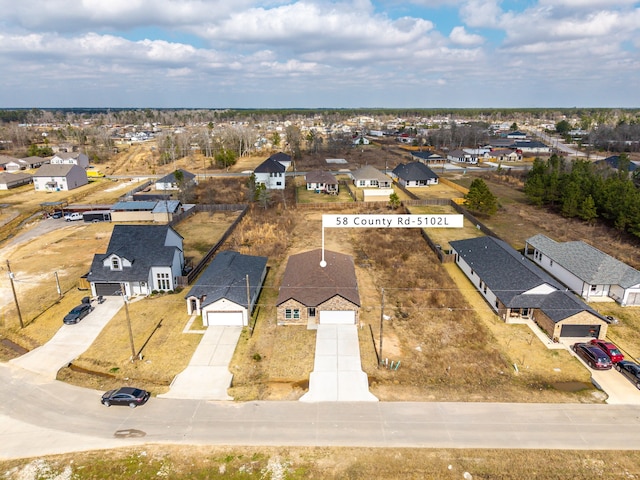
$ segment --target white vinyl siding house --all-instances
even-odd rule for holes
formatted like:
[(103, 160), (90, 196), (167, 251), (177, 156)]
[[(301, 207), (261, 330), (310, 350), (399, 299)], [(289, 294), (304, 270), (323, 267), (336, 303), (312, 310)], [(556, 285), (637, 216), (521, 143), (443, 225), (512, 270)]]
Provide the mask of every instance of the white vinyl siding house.
[(177, 286), (177, 278), (183, 274), (184, 264), (182, 238), (173, 228), (163, 225), (115, 225), (106, 254), (95, 254), (87, 279), (91, 286), (92, 295), (118, 295), (123, 291), (127, 296), (148, 295), (155, 291), (173, 291)]
[(89, 159), (87, 155), (83, 153), (79, 152), (59, 152), (51, 158), (50, 162), (51, 164), (70, 165), (77, 165), (84, 169), (89, 168)]
[(578, 295), (588, 301), (594, 301), (611, 298), (623, 306), (640, 305), (640, 271), (633, 268), (582, 241), (566, 242), (562, 243), (557, 242), (541, 234), (528, 238), (525, 247), (525, 255), (552, 275)]
[(84, 185), (88, 184), (88, 179), (84, 169), (74, 164), (43, 164), (33, 175), (33, 180), (35, 191), (66, 191), (74, 189)]

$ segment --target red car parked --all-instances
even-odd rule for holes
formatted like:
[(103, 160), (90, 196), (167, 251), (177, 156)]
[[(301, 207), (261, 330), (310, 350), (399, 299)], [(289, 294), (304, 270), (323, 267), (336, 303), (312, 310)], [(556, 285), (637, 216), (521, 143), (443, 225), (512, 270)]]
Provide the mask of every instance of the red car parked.
[(593, 339), (590, 343), (597, 346), (606, 353), (614, 364), (624, 360), (624, 356), (618, 348), (617, 346), (610, 342), (604, 340), (598, 339)]

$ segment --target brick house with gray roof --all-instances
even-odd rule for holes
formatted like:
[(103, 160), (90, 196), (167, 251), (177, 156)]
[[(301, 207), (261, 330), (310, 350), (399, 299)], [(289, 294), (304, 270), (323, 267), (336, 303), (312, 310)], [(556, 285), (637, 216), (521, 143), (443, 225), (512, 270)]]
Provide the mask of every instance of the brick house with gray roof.
[(336, 252), (324, 250), (325, 267), (320, 266), (323, 259), (321, 248), (289, 256), (276, 303), (278, 324), (298, 324), (303, 325), (314, 324), (358, 324), (360, 301), (354, 263), (351, 256)]
[(582, 241), (562, 242), (557, 242), (542, 234), (538, 234), (526, 240), (525, 253), (527, 257), (556, 278), (578, 295), (588, 301), (596, 301), (611, 298), (623, 306), (640, 305), (640, 271), (614, 258), (594, 247)]
[(605, 338), (608, 324), (604, 317), (591, 308), (550, 275), (503, 241), (493, 237), (479, 237), (449, 242), (457, 264), (494, 311), (507, 323), (514, 318), (531, 318), (552, 338), (557, 339), (564, 337), (590, 337)]

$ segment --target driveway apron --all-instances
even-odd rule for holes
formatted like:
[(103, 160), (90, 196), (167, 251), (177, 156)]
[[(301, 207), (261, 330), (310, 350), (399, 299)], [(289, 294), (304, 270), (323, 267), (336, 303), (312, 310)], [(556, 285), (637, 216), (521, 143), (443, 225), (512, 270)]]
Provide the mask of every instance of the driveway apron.
[(45, 344), (13, 360), (9, 362), (27, 370), (43, 375), (49, 379), (54, 380), (59, 369), (65, 367), (85, 351), (94, 341), (106, 325), (122, 307), (123, 303), (121, 297), (106, 297), (102, 304), (94, 304), (95, 310), (75, 325), (64, 325), (60, 318), (61, 326), (57, 333)]
[(361, 364), (358, 338), (357, 325), (318, 325), (317, 330), (314, 369), (310, 376), (309, 391), (299, 399), (303, 402), (356, 401), (379, 401), (376, 397), (369, 392), (367, 374), (362, 371)]
[(187, 368), (177, 375), (172, 382), (168, 392), (158, 396), (164, 398), (214, 400), (234, 400), (227, 393), (227, 389), (230, 387), (233, 375), (229, 372), (229, 366), (243, 327), (235, 326), (209, 326), (191, 359)]

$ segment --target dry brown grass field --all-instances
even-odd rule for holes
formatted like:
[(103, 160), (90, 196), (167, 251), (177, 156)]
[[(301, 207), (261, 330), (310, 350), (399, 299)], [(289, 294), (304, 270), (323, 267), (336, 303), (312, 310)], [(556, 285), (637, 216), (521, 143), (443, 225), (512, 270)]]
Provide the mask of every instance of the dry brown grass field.
[[(577, 480), (607, 477), (614, 479), (623, 478), (631, 480), (640, 478), (640, 451), (595, 451), (456, 449), (399, 448), (281, 447), (244, 447), (147, 445), (143, 447), (124, 448), (108, 451), (108, 460), (103, 450), (46, 457), (37, 460), (42, 472), (46, 468), (50, 478), (65, 478), (66, 473), (78, 480), (108, 478), (113, 480), (166, 478), (177, 479), (204, 479), (223, 478), (232, 480), (273, 479), (304, 480), (308, 479), (393, 480), (457, 480), (465, 478), (496, 480)], [(37, 470), (34, 458), (0, 462), (0, 467), (7, 480), (30, 478), (27, 472)]]
[[(590, 387), (578, 392), (564, 392), (560, 384), (588, 384), (588, 372), (567, 354), (549, 352), (522, 326), (504, 324), (497, 319), (456, 269), (441, 265), (416, 230), (359, 230), (333, 229), (326, 238), (327, 248), (354, 255), (362, 302), (360, 340), (363, 367), (370, 378), (372, 391), (382, 400), (599, 401)], [(289, 255), (321, 246), (321, 214), (341, 211), (307, 209), (293, 206), (292, 190), (268, 209), (254, 207), (223, 246), (248, 254), (268, 256), (269, 274), (255, 314), (255, 330), (243, 334), (231, 365), (234, 381), (230, 393), (239, 400), (297, 398), (304, 392), (313, 363), (315, 334), (301, 327), (276, 327), (274, 305), (278, 287)], [(185, 366), (197, 342), (198, 335), (182, 333), (186, 318), (183, 296), (186, 292), (147, 299), (131, 304), (131, 311), (140, 327), (136, 334), (136, 343), (142, 343), (160, 318), (152, 312), (172, 312), (148, 343), (145, 355), (146, 361), (133, 366), (126, 364), (130, 355), (128, 343), (116, 338), (118, 327), (104, 334), (78, 362), (85, 368), (137, 378), (156, 392), (165, 388), (169, 377)], [(499, 214), (486, 222), (504, 234), (502, 238), (515, 245), (542, 228), (538, 223), (554, 220), (523, 204), (521, 194), (510, 186), (495, 182), (502, 207)], [(186, 256), (196, 258), (223, 233), (235, 214), (199, 214), (176, 228), (185, 237)], [(633, 352), (638, 340), (640, 324), (632, 310), (615, 313), (623, 321), (610, 329), (612, 337), (630, 342), (627, 351)], [(385, 321), (382, 356), (401, 365), (396, 371), (378, 367), (376, 360), (383, 288), (385, 293), (384, 313), (391, 318)], [(429, 232), (435, 242), (445, 246), (449, 240), (478, 235), (478, 231), (469, 224), (462, 231), (434, 230)], [(389, 164), (395, 156), (377, 147), (363, 152), (351, 151), (347, 157), (352, 164), (362, 161), (366, 155), (379, 156), (376, 161)], [(109, 342), (119, 345), (115, 365), (103, 362), (101, 355)], [(239, 190), (238, 179), (236, 183), (210, 184), (220, 196)], [(154, 374), (154, 366), (169, 364), (162, 356), (176, 356), (177, 361), (160, 375)], [(389, 213), (384, 207), (377, 211), (355, 203), (350, 213)], [(447, 207), (419, 207), (410, 213), (448, 213)], [(155, 337), (184, 349), (179, 352), (166, 350), (153, 343)], [(82, 384), (86, 375), (62, 371), (64, 377)], [(40, 337), (27, 341), (29, 349), (47, 339), (39, 327)], [(59, 313), (51, 308), (51, 325), (55, 327)], [(440, 186), (430, 194), (445, 195), (446, 187)], [(108, 242), (108, 238), (93, 234), (90, 240)], [(44, 325), (47, 315), (40, 316), (34, 325)], [(87, 258), (100, 249), (92, 245)], [(319, 157), (308, 161), (310, 165), (324, 160)], [(114, 324), (123, 323), (121, 311)], [(62, 303), (58, 308), (62, 312), (68, 307)], [(66, 242), (53, 240), (61, 248)], [(514, 364), (519, 365), (519, 373), (515, 373)]]

